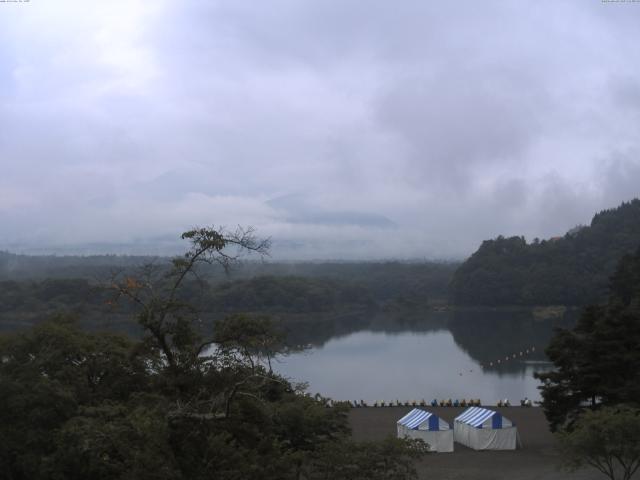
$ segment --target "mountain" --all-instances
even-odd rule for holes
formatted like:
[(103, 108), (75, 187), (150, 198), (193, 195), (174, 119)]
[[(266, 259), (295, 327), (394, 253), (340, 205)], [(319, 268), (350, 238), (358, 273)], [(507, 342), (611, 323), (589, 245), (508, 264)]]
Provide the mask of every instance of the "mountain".
[(612, 274), (620, 258), (637, 250), (640, 245), (640, 200), (635, 199), (616, 208), (597, 213), (593, 218), (590, 225), (571, 229), (563, 236), (529, 243), (522, 237), (507, 238), (500, 236), (493, 240), (484, 241), (478, 250), (457, 269), (451, 283), (451, 295), (456, 305), (583, 305), (600, 302), (606, 298), (609, 278)]

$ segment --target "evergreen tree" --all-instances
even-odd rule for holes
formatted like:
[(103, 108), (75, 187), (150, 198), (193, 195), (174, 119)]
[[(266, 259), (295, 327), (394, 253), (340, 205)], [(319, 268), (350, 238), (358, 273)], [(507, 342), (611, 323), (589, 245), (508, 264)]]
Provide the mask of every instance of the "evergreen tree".
[(606, 305), (587, 307), (573, 330), (559, 330), (546, 351), (557, 368), (553, 371), (536, 375), (543, 382), (541, 389), (543, 400), (542, 405), (553, 430), (566, 426), (570, 427), (580, 413), (586, 408), (597, 408), (602, 405), (640, 404), (640, 306), (640, 249), (636, 254), (624, 256), (611, 280), (610, 296)]

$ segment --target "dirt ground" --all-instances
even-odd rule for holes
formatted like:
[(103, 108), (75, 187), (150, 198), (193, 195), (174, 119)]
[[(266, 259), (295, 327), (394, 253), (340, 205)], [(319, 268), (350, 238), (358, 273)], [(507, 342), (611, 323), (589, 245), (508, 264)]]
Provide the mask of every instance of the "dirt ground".
[[(522, 448), (515, 451), (476, 451), (455, 443), (453, 453), (434, 453), (428, 455), (417, 464), (420, 479), (447, 480), (499, 480), (503, 479), (516, 480), (603, 480), (602, 474), (594, 470), (587, 470), (570, 474), (558, 469), (558, 458), (553, 437), (549, 430), (544, 414), (540, 408), (526, 408), (516, 407), (500, 408), (488, 407), (499, 411), (517, 426), (522, 444)], [(396, 435), (396, 421), (414, 407), (391, 407), (375, 408), (352, 408), (349, 417), (354, 439), (359, 440), (371, 440), (382, 439), (389, 435)], [(425, 407), (451, 423), (465, 409), (450, 407)]]

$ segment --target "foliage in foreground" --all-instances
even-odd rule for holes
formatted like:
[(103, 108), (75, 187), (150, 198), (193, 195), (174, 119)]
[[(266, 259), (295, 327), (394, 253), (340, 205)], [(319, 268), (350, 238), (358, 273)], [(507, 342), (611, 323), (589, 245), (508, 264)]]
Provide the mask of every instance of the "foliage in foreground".
[(234, 479), (395, 479), (415, 477), (412, 460), (425, 452), (425, 444), (393, 439), (383, 443), (355, 444), (350, 440), (345, 408), (327, 408), (323, 399), (315, 399), (271, 370), (270, 360), (287, 349), (267, 318), (228, 317), (207, 337), (198, 329), (199, 313), (181, 299), (180, 290), (186, 278), (194, 273), (199, 262), (217, 262), (227, 268), (235, 257), (228, 247), (263, 253), (268, 245), (254, 239), (250, 231), (225, 232), (211, 229), (197, 229), (182, 235), (192, 244), (185, 256), (176, 258), (170, 270), (147, 267), (136, 277), (113, 278), (112, 291), (136, 305), (138, 322), (146, 334), (138, 343), (120, 335), (87, 333), (65, 317), (39, 325), (30, 331), (0, 338), (0, 477), (10, 480), (57, 479)]
[[(221, 340), (219, 357), (206, 359), (197, 367), (183, 369), (178, 377), (168, 372), (161, 357), (143, 345), (114, 334), (94, 334), (80, 331), (72, 321), (61, 319), (45, 323), (28, 332), (4, 337), (0, 344), (0, 392), (0, 462), (3, 466), (0, 478), (13, 479), (121, 479), (194, 479), (214, 477), (224, 479), (411, 478), (413, 474), (412, 459), (424, 452), (424, 445), (393, 439), (382, 443), (356, 444), (349, 439), (345, 407), (326, 408), (323, 401), (304, 394), (269, 370), (250, 362), (262, 337), (260, 333), (233, 337), (233, 331), (247, 331), (251, 319), (234, 317), (219, 329), (229, 336)], [(256, 333), (265, 325), (258, 322), (252, 330)], [(240, 361), (230, 358), (241, 350)]]
[(640, 466), (640, 409), (620, 406), (618, 407), (605, 407), (596, 411), (587, 411), (579, 418), (571, 431), (564, 431), (558, 434), (565, 467), (570, 471), (574, 471), (586, 465), (592, 466), (612, 480), (629, 480)]

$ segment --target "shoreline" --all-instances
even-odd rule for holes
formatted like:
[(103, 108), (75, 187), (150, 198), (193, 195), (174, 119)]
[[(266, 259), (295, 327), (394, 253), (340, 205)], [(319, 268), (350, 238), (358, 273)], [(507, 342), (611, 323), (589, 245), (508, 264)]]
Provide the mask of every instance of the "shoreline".
[[(485, 406), (499, 412), (514, 423), (518, 429), (523, 447), (513, 451), (476, 451), (455, 442), (453, 453), (430, 453), (415, 463), (419, 479), (482, 480), (564, 480), (598, 480), (602, 475), (594, 470), (582, 470), (578, 472), (568, 473), (559, 469), (559, 458), (556, 441), (549, 429), (541, 407), (505, 407)], [(388, 436), (397, 436), (396, 422), (414, 406), (395, 406), (379, 408), (351, 408), (348, 413), (349, 424), (352, 430), (352, 437), (355, 441), (382, 440)], [(451, 424), (454, 418), (466, 409), (462, 407), (428, 407), (423, 408), (434, 413)]]

